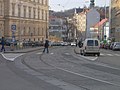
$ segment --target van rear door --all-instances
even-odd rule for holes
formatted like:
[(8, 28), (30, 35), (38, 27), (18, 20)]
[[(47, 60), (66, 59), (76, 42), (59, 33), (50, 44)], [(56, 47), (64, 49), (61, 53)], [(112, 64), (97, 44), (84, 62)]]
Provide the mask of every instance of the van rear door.
[(86, 50), (94, 51), (98, 51), (99, 49), (99, 44), (98, 40), (89, 40), (88, 39), (87, 44)]

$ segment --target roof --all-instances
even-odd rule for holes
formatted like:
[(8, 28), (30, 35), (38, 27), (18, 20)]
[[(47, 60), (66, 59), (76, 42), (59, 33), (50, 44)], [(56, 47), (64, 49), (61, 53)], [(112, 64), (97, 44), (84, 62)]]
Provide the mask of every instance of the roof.
[(109, 20), (106, 18), (104, 19), (103, 19), (92, 27), (98, 27), (102, 25)]

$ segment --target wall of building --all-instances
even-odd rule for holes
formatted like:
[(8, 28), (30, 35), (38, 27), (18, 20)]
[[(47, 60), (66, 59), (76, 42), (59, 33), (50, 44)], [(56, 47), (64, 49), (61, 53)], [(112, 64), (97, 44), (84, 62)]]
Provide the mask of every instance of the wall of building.
[(86, 21), (87, 19), (86, 25), (87, 25), (86, 38), (90, 38), (92, 34), (91, 33), (90, 28), (100, 21), (100, 15), (98, 11), (95, 11), (97, 10), (93, 8), (87, 12), (87, 17)]
[(120, 0), (111, 0), (111, 35), (110, 33), (111, 38), (115, 38), (115, 41), (120, 41)]
[(48, 16), (49, 15), (48, 12), (49, 9), (48, 4), (48, 0), (4, 0), (5, 10), (5, 28), (4, 32), (5, 30), (4, 36), (7, 38), (11, 38), (12, 36), (12, 31), (11, 27), (12, 25), (16, 25), (15, 35), (15, 39), (22, 41), (25, 40), (37, 41), (41, 41), (45, 39), (46, 37), (46, 35), (48, 27), (48, 19), (49, 21)]
[(58, 38), (60, 39), (58, 40), (64, 40), (62, 41), (66, 40), (67, 36), (66, 31), (67, 33), (67, 26), (65, 24), (66, 20), (62, 18), (52, 17), (50, 17), (49, 22), (49, 34), (50, 36), (54, 36)]
[(2, 0), (0, 0), (0, 39), (3, 35), (4, 37), (4, 1)]

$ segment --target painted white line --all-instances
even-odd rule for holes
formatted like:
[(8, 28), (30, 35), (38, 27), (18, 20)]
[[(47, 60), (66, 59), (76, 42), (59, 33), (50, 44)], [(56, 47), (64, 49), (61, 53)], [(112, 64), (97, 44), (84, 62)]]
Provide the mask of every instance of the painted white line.
[(71, 55), (69, 53), (65, 53), (67, 55)]
[(119, 86), (120, 88), (120, 85), (118, 84), (117, 84), (107, 81), (95, 78), (85, 75), (78, 73), (70, 71), (69, 70), (58, 67), (57, 67), (53, 65), (50, 65), (60, 70), (62, 70), (66, 72), (80, 76), (86, 78), (100, 82), (112, 85), (117, 86)]
[(119, 86), (120, 88), (120, 85), (118, 84), (117, 84), (103, 80), (95, 78), (81, 74), (70, 71), (62, 68), (58, 68), (57, 66), (57, 68), (66, 72), (68, 72), (76, 75), (90, 79), (104, 83), (112, 85)]
[(100, 54), (101, 56), (105, 56), (105, 54), (101, 53)]
[(35, 53), (39, 55), (40, 54), (42, 54), (42, 52), (38, 52), (40, 53)]
[(13, 61), (17, 58), (23, 55), (24, 54), (0, 54), (4, 57), (2, 58), (5, 58), (6, 60)]
[(88, 60), (94, 61), (97, 60), (98, 57), (90, 57), (86, 56), (86, 57), (81, 55), (79, 56)]
[(109, 56), (114, 56), (111, 54), (106, 54)]
[(99, 65), (107, 68), (118, 70), (120, 70), (119, 68), (114, 67), (107, 65), (109, 64), (100, 63), (95, 65)]
[(113, 55), (120, 56), (119, 54), (115, 54)]
[(50, 53), (52, 55), (55, 53)]

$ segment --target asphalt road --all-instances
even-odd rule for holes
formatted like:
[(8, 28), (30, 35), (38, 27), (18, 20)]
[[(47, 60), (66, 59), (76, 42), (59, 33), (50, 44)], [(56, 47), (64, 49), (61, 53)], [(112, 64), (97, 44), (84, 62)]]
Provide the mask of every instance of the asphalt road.
[[(57, 47), (53, 49), (51, 48), (49, 54), (45, 53), (44, 54), (40, 51), (37, 51), (25, 54), (23, 53), (16, 55), (18, 54), (2, 54), (0, 57), (0, 81), (1, 79), (0, 86), (0, 90), (120, 90), (120, 51), (102, 50), (101, 49), (101, 53), (100, 57), (94, 56), (89, 55), (84, 57), (79, 54), (75, 54), (74, 51), (75, 47), (71, 47), (67, 46), (69, 47)], [(7, 60), (4, 59), (5, 57)]]

